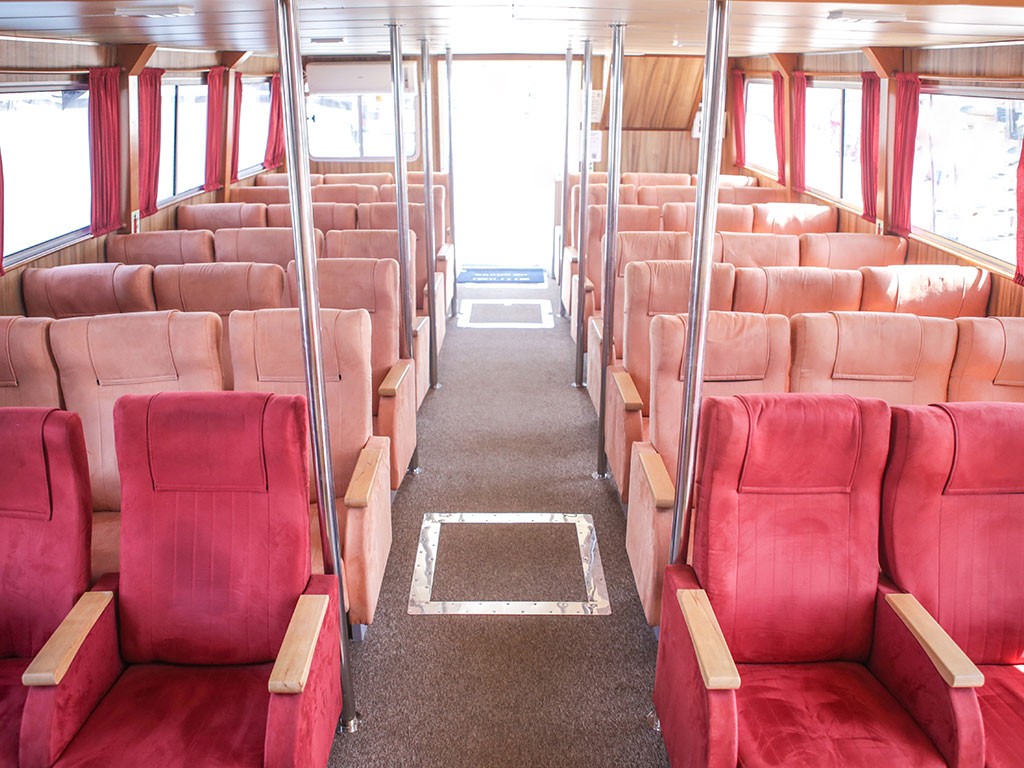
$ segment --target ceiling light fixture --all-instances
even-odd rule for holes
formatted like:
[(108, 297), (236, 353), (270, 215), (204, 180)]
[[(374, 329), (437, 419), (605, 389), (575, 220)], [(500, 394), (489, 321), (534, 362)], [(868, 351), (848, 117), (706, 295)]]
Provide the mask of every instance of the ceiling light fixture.
[(189, 17), (194, 15), (194, 7), (187, 5), (166, 5), (164, 6), (147, 6), (117, 7), (114, 11), (114, 16), (125, 17), (168, 18)]
[(345, 41), (345, 37), (317, 37), (315, 38), (310, 38), (308, 43), (315, 45), (342, 45)]
[(832, 21), (853, 22), (888, 23), (907, 22), (907, 16), (905, 12), (893, 11), (877, 11), (865, 9), (837, 9), (829, 12), (827, 18)]

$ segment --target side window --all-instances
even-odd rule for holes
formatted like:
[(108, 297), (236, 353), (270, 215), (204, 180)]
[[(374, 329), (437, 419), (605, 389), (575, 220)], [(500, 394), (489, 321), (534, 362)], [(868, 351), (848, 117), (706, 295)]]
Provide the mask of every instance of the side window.
[(239, 156), (238, 165), (240, 174), (261, 169), (265, 157), (269, 127), (271, 92), (269, 79), (251, 80), (243, 79), (242, 90), (242, 102), (239, 129)]
[(816, 85), (806, 90), (805, 111), (805, 179), (807, 187), (838, 199), (843, 199), (859, 206), (862, 202), (860, 156), (861, 90), (836, 84)]
[(745, 145), (747, 165), (757, 167), (775, 175), (779, 171), (776, 152), (773, 101), (773, 87), (771, 82), (753, 80), (746, 83), (745, 94)]
[[(318, 93), (308, 97), (307, 105), (310, 154), (316, 159), (331, 160), (363, 160), (393, 158), (395, 135), (392, 94), (334, 94)], [(410, 159), (418, 153), (417, 141), (419, 132), (416, 94), (406, 94), (403, 101), (404, 110), (403, 121), (406, 154)]]
[(43, 250), (66, 235), (84, 233), (90, 225), (91, 196), (88, 104), (88, 89), (78, 86), (62, 89), (0, 93), (0, 147), (3, 157), (5, 187), (8, 191), (4, 200), (4, 257), (13, 263)]
[(186, 192), (201, 188), (205, 181), (206, 135), (207, 105), (208, 97), (207, 86), (202, 83), (170, 83), (164, 82), (161, 92), (161, 146), (158, 191), (158, 201), (162, 203)]

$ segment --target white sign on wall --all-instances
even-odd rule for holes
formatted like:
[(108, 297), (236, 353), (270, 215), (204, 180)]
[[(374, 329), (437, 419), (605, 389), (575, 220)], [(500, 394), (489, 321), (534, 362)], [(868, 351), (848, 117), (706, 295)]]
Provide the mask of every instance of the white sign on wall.
[(591, 163), (599, 163), (602, 161), (603, 147), (603, 133), (599, 130), (591, 130), (589, 133), (589, 140), (588, 144), (589, 152), (589, 159)]
[(590, 113), (590, 123), (597, 123), (601, 120), (603, 105), (603, 90), (591, 90)]

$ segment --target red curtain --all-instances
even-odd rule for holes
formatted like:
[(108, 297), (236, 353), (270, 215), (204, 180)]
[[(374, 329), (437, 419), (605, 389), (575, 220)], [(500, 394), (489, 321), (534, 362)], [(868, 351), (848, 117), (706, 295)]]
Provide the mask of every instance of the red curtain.
[(224, 152), (223, 142), (225, 110), (225, 82), (226, 66), (212, 67), (208, 75), (208, 99), (206, 149), (206, 169), (204, 190), (209, 191), (222, 188)]
[(270, 122), (264, 164), (264, 169), (274, 169), (279, 167), (284, 163), (285, 149), (282, 92), (280, 74), (274, 74), (271, 80), (271, 97)]
[[(1017, 185), (1016, 192), (1017, 214), (1017, 267), (1014, 282), (1024, 286), (1024, 222), (1021, 215), (1024, 211), (1024, 143), (1022, 143), (1022, 154), (1017, 166)], [(2, 177), (0, 177), (0, 202), (2, 202)], [(2, 173), (2, 167), (0, 167), (0, 173)]]
[(863, 205), (863, 218), (873, 223), (877, 220), (877, 182), (879, 142), (880, 96), (880, 78), (873, 72), (862, 72), (862, 110), (860, 158)]
[(778, 72), (773, 72), (772, 77), (774, 89), (773, 93), (774, 121), (775, 136), (778, 170), (777, 175), (779, 184), (785, 186), (787, 182), (785, 167), (785, 84), (782, 74)]
[(121, 228), (121, 175), (119, 67), (93, 68), (89, 72), (89, 120), (91, 176), (91, 232), (94, 237)]
[(242, 73), (236, 71), (234, 78), (233, 119), (233, 132), (231, 166), (231, 182), (238, 182), (239, 166), (239, 150), (240, 124), (242, 101)]
[(732, 100), (735, 164), (737, 168), (745, 168), (745, 77), (742, 70), (733, 70), (731, 74), (732, 82)]
[(4, 227), (5, 216), (4, 213), (4, 181), (3, 170), (2, 153), (0, 153), (0, 276), (4, 275), (3, 259)]
[(891, 207), (891, 228), (896, 234), (909, 235), (911, 227), (911, 202), (914, 159), (919, 108), (920, 78), (915, 74), (901, 73), (896, 76), (897, 83), (895, 132), (894, 145), (893, 197)]
[(164, 69), (148, 68), (143, 70), (139, 78), (139, 150), (140, 216), (147, 217), (157, 212), (157, 206), (161, 141), (161, 86)]
[(795, 72), (794, 77), (793, 102), (792, 186), (795, 191), (801, 192), (805, 191), (805, 139), (807, 74), (802, 72)]

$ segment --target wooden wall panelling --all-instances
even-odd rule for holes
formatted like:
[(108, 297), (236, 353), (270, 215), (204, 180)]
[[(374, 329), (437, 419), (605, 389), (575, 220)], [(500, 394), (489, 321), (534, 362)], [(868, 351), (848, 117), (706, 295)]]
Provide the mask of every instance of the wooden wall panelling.
[(810, 54), (803, 54), (799, 56), (799, 63), (798, 70), (822, 73), (833, 73), (839, 75), (857, 75), (866, 68), (864, 56), (860, 51), (853, 52)]
[[(692, 126), (692, 119), (701, 96), (703, 72), (703, 57), (685, 56), (628, 56), (624, 58), (623, 77), (623, 126), (625, 130), (689, 130)], [(607, 130), (608, 124), (606, 114), (601, 127)]]

